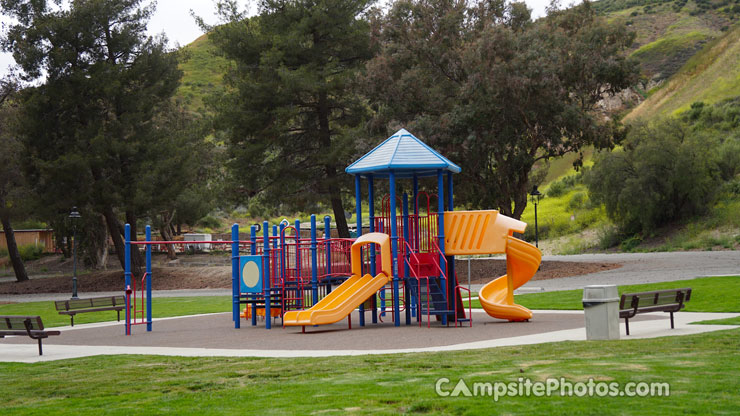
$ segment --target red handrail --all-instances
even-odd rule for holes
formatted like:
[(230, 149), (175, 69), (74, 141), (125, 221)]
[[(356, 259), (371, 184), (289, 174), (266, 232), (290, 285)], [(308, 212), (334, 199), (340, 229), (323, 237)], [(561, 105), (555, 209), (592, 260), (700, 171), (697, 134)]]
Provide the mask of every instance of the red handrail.
[[(148, 272), (145, 272), (142, 277), (140, 282), (141, 298), (141, 304), (140, 308), (137, 308), (137, 301), (136, 280), (134, 279), (131, 280), (133, 297), (133, 301), (131, 302), (129, 307), (134, 310), (129, 312), (132, 319), (131, 325), (138, 325), (147, 323), (145, 320), (144, 312), (145, 312), (144, 306), (145, 296), (145, 280), (148, 276)], [(141, 316), (139, 316), (140, 321), (137, 323), (137, 314)]]
[[(468, 307), (469, 311), (468, 315), (470, 324), (468, 325), (472, 328), (472, 306), (471, 293), (470, 289), (464, 287), (460, 285), (456, 285), (455, 290), (455, 294), (456, 298), (459, 290), (464, 290), (468, 292), (468, 303), (469, 303)], [(458, 325), (458, 314), (457, 299), (455, 299), (455, 327), (459, 326)]]
[[(416, 278), (417, 282), (418, 305), (417, 314), (421, 314), (421, 280), (419, 276), (420, 272), (419, 268), (420, 260), (416, 254), (411, 247), (408, 241), (402, 240), (405, 245), (401, 246), (408, 249), (409, 256), (415, 259), (416, 267), (416, 271), (414, 268), (406, 257), (406, 253), (403, 253), (404, 261), (408, 266), (414, 278)], [(429, 279), (427, 276), (426, 280), (426, 284), (427, 292), (426, 290), (427, 304), (427, 317), (428, 329), (430, 326), (430, 300)], [(421, 319), (419, 319), (419, 325), (421, 328)]]

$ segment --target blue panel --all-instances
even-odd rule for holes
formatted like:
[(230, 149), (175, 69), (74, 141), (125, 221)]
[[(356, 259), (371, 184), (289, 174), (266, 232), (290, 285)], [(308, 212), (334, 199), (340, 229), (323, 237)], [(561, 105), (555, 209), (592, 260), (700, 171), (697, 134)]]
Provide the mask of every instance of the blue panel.
[(240, 264), (240, 293), (263, 293), (263, 281), (262, 256), (257, 255), (255, 256), (239, 256)]

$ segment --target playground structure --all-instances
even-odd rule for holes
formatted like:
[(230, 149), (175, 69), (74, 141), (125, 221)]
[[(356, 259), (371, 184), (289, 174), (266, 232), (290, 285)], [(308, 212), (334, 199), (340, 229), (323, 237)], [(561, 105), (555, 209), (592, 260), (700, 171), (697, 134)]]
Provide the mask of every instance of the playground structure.
[[(126, 335), (130, 334), (132, 325), (146, 324), (149, 332), (152, 327), (151, 294), (151, 251), (153, 246), (172, 244), (209, 244), (217, 250), (218, 245), (229, 245), (231, 249), (232, 279), (232, 318), (235, 328), (240, 328), (242, 316), (257, 326), (257, 316), (265, 316), (265, 328), (271, 329), (272, 318), (281, 317), (284, 326), (311, 326), (337, 322), (347, 317), (351, 329), (351, 313), (358, 308), (360, 326), (364, 326), (368, 311), (374, 324), (390, 314), (394, 326), (401, 326), (401, 311), (408, 326), (415, 320), (420, 327), (426, 315), (427, 326), (431, 326), (432, 316), (443, 325), (472, 325), (470, 290), (458, 284), (454, 263), (454, 255), (507, 253), (507, 273), (484, 286), (478, 294), (482, 307), (492, 317), (514, 321), (531, 320), (531, 311), (513, 303), (513, 290), (525, 283), (536, 273), (541, 257), (539, 249), (512, 236), (514, 232), (523, 232), (526, 224), (492, 211), (453, 211), (453, 175), (461, 169), (402, 128), (345, 170), (355, 176), (357, 239), (331, 238), (329, 217), (324, 217), (324, 237), (319, 239), (315, 215), (311, 217), (311, 238), (301, 236), (301, 223), (273, 225), (264, 222), (262, 227), (251, 226), (249, 240), (240, 240), (239, 225), (233, 225), (231, 241), (152, 241), (150, 226), (146, 228), (146, 241), (130, 241), (130, 227), (126, 224)], [(146, 271), (137, 290), (132, 280), (130, 261), (132, 247), (144, 246), (146, 251)], [(375, 179), (389, 179), (389, 193), (381, 201), (381, 215), (375, 216)], [(367, 179), (368, 233), (364, 234), (362, 219), (362, 178)], [(419, 179), (436, 176), (437, 194), (431, 195), (419, 190)], [(397, 179), (412, 179), (411, 207), (408, 193), (397, 196)], [(461, 294), (464, 290), (468, 295), (468, 310), (466, 314)], [(432, 212), (431, 201), (436, 196), (437, 212)]]

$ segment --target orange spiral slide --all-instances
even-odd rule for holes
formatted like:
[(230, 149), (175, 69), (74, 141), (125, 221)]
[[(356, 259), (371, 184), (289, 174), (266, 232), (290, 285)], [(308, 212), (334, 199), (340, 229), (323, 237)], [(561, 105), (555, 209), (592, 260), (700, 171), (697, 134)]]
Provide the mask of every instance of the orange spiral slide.
[(444, 217), (445, 239), (445, 253), (451, 255), (460, 255), (506, 253), (507, 274), (499, 277), (485, 285), (479, 292), (479, 300), (484, 310), (492, 317), (512, 321), (522, 321), (531, 319), (532, 313), (529, 309), (514, 303), (513, 291), (531, 279), (537, 271), (541, 260), (541, 252), (533, 245), (512, 236), (514, 232), (522, 233), (526, 227), (525, 223), (500, 214), (494, 210), (486, 211), (463, 211), (445, 212)]

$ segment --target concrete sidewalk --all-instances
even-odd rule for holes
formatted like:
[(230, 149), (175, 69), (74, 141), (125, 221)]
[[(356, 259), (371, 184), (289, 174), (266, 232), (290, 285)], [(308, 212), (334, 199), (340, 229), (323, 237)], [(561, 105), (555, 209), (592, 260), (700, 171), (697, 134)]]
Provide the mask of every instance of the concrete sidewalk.
[[(691, 279), (703, 276), (732, 275), (740, 275), (740, 251), (702, 251), (696, 252), (638, 253), (592, 254), (561, 256), (544, 256), (543, 260), (556, 261), (607, 263), (620, 263), (622, 267), (601, 272), (563, 278), (530, 281), (519, 289), (518, 293), (580, 289), (587, 285), (596, 284), (611, 284), (622, 285), (659, 282)], [(183, 289), (181, 290), (155, 290), (152, 297), (209, 296), (227, 296), (231, 294), (230, 289)], [(15, 295), (0, 295), (0, 302), (20, 302), (62, 300), (69, 299), (69, 294), (50, 294)], [(78, 293), (80, 297), (123, 295), (122, 290), (115, 292)], [(471, 290), (478, 292), (483, 285), (472, 285)], [(459, 276), (462, 282), (466, 280), (463, 276)]]
[(546, 291), (581, 289), (586, 285), (605, 284), (627, 285), (692, 279), (704, 276), (740, 275), (740, 251), (698, 251), (693, 252), (631, 253), (599, 254), (590, 254), (563, 256), (544, 256), (542, 260), (555, 261), (589, 262), (604, 263), (620, 263), (622, 267), (601, 272), (564, 278), (530, 281), (521, 288), (541, 288)]
[[(410, 348), (375, 349), (305, 349), (295, 350), (271, 349), (196, 348), (120, 345), (61, 345), (50, 342), (44, 344), (45, 356), (38, 356), (34, 341), (22, 343), (4, 343), (0, 340), (0, 361), (30, 363), (91, 356), (125, 354), (200, 357), (325, 357), (367, 355), (469, 350), (507, 346), (525, 345), (565, 341), (585, 341), (585, 328), (581, 327), (519, 336), (505, 337), (447, 345)], [(671, 329), (664, 313), (644, 314), (648, 319), (631, 323), (631, 336), (624, 336), (624, 323), (620, 322), (622, 339), (636, 339), (695, 334), (740, 327), (729, 325), (689, 325), (694, 322), (740, 316), (738, 313), (700, 313), (682, 312), (675, 315), (675, 329)], [(107, 327), (115, 325), (121, 327), (121, 323), (102, 323), (98, 324), (78, 325), (74, 329), (67, 327), (60, 329), (64, 332)], [(577, 319), (583, 320), (583, 311), (534, 311), (539, 316), (570, 314)], [(165, 320), (186, 320), (194, 317), (156, 319), (160, 323)], [(460, 330), (464, 331), (476, 331), (475, 327)], [(366, 331), (366, 329), (355, 329), (353, 333)], [(303, 334), (306, 340), (311, 339), (310, 335)], [(394, 332), (403, 331), (403, 328), (395, 328)], [(449, 328), (442, 331), (454, 331), (457, 329)], [(135, 335), (126, 339), (136, 340)]]

